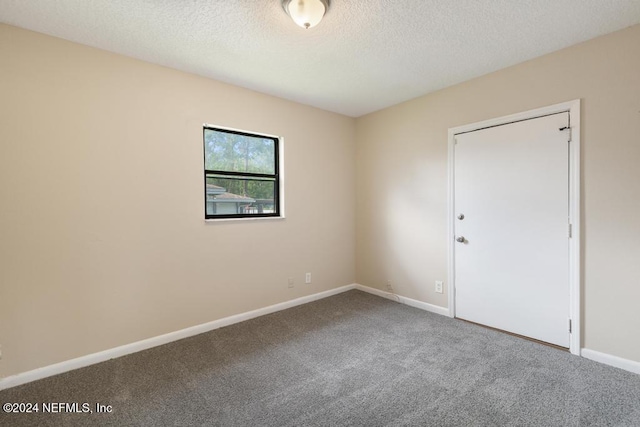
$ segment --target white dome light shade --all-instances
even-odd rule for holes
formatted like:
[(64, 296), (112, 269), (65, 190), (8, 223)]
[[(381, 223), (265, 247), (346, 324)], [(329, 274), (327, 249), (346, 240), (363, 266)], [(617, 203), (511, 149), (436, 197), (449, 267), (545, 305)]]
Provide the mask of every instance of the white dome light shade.
[(329, 6), (329, 0), (283, 0), (282, 5), (287, 14), (293, 19), (296, 24), (303, 28), (307, 29), (316, 26), (321, 21)]

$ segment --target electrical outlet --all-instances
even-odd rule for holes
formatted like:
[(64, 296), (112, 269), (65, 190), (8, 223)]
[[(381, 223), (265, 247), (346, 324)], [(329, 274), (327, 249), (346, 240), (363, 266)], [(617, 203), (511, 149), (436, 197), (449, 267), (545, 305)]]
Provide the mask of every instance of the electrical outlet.
[(443, 282), (441, 281), (435, 281), (435, 292), (438, 293), (443, 293)]
[(288, 277), (288, 286), (289, 288), (293, 288), (294, 286), (294, 279), (290, 277), (289, 279)]
[(388, 292), (392, 292), (392, 294), (394, 290), (393, 289), (392, 283), (389, 279), (387, 282), (387, 290)]
[(305, 283), (307, 284), (311, 284), (312, 282), (312, 277), (310, 272), (305, 274)]

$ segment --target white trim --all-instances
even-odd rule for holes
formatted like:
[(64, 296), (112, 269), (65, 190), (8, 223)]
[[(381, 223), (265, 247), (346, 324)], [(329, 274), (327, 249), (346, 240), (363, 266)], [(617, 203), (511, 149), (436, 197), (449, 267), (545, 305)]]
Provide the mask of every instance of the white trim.
[(285, 218), (285, 159), (284, 155), (285, 149), (285, 139), (282, 135), (279, 139), (279, 154), (278, 152), (279, 160), (279, 169), (277, 172), (279, 175), (279, 187), (278, 191), (280, 218)]
[(605, 353), (603, 353), (585, 348), (582, 348), (581, 355), (586, 358), (594, 361), (608, 365), (638, 374), (640, 374), (640, 362), (622, 358)]
[(446, 316), (449, 316), (449, 311), (447, 308), (438, 306), (417, 300), (384, 291), (355, 283), (355, 289), (398, 302), (410, 306), (434, 313)]
[(570, 164), (569, 191), (570, 195), (569, 202), (569, 219), (572, 226), (572, 236), (569, 242), (569, 257), (570, 317), (572, 321), (572, 332), (570, 336), (570, 350), (572, 354), (580, 355), (581, 343), (581, 327), (582, 323), (581, 312), (581, 237), (582, 233), (581, 222), (581, 118), (581, 104), (580, 99), (567, 103), (569, 107), (571, 140), (569, 158)]
[(355, 283), (330, 290), (302, 297), (281, 303), (224, 318), (132, 343), (65, 361), (0, 379), (0, 390), (2, 390), (91, 365), (151, 348), (241, 322), (304, 304), (351, 290), (356, 288)]
[(448, 292), (448, 300), (449, 316), (455, 319), (455, 267), (454, 263), (455, 255), (455, 233), (454, 224), (455, 210), (454, 197), (455, 171), (454, 166), (455, 128), (448, 129), (448, 186), (447, 233), (447, 263), (448, 285), (447, 294)]
[(276, 217), (274, 216), (272, 217), (256, 217), (254, 218), (250, 217), (234, 218), (206, 219), (203, 221), (206, 223), (216, 223), (228, 221), (246, 221), (269, 220), (273, 221), (274, 220), (284, 220), (285, 218), (284, 216), (280, 216)]
[(448, 279), (449, 287), (448, 296), (450, 317), (455, 317), (455, 273), (454, 218), (455, 214), (454, 197), (454, 156), (455, 134), (472, 131), (487, 127), (496, 126), (562, 112), (569, 112), (570, 122), (571, 139), (569, 159), (570, 163), (570, 176), (569, 215), (573, 233), (569, 243), (569, 275), (570, 301), (569, 314), (572, 321), (572, 332), (570, 336), (570, 350), (572, 354), (580, 355), (581, 341), (581, 264), (580, 251), (581, 231), (580, 166), (580, 147), (581, 143), (580, 128), (580, 115), (581, 101), (579, 99), (493, 119), (452, 128), (448, 129)]
[(243, 129), (236, 128), (207, 123), (203, 123), (202, 126), (206, 128), (212, 128), (230, 131), (233, 132), (238, 132), (258, 135), (260, 136), (264, 136), (270, 138), (281, 138), (280, 136), (269, 134), (262, 132), (256, 132)]

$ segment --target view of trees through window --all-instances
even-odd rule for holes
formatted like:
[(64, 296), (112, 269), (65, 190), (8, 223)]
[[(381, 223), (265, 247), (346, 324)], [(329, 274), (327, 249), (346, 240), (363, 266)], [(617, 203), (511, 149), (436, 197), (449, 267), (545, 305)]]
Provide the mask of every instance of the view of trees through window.
[(235, 216), (278, 216), (278, 185), (277, 138), (212, 128), (204, 128), (204, 142), (206, 190), (206, 217)]

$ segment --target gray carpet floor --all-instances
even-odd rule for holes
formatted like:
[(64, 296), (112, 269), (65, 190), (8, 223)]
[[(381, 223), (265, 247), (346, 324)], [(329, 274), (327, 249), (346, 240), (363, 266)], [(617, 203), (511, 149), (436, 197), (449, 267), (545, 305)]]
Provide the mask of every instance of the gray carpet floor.
[(112, 413), (0, 414), (1, 426), (54, 426), (97, 425), (130, 426), (383, 426), (387, 425), (450, 426), (640, 426), (640, 375), (619, 370), (546, 346), (458, 320), (436, 315), (358, 291), (349, 292), (141, 352), (0, 392), (0, 402), (82, 402), (113, 405)]

